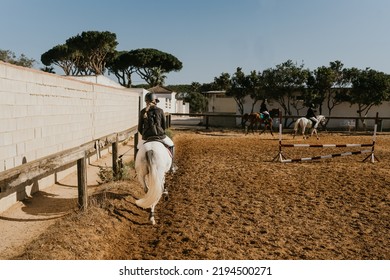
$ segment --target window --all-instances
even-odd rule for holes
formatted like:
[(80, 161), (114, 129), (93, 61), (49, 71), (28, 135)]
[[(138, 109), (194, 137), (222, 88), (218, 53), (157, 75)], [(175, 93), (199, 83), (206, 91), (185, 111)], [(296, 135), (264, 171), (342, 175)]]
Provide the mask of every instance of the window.
[(165, 108), (170, 109), (171, 109), (171, 99), (166, 98), (165, 101)]

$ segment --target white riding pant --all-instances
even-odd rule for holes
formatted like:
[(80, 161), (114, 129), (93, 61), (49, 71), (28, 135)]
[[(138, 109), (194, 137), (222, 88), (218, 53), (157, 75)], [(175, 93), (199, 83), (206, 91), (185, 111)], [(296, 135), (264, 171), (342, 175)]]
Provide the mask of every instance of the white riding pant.
[(313, 127), (316, 128), (318, 127), (319, 122), (316, 118), (312, 117), (309, 119), (311, 120), (315, 123)]

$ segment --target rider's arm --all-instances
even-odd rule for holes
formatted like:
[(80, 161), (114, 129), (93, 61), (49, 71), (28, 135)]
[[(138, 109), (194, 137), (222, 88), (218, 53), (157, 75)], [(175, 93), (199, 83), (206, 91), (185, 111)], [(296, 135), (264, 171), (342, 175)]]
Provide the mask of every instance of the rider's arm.
[(161, 126), (165, 132), (166, 129), (166, 121), (165, 114), (163, 110), (161, 110)]
[(140, 115), (139, 113), (138, 127), (138, 129), (137, 127), (139, 133), (142, 134), (143, 130), (142, 132), (143, 128), (144, 120), (143, 116), (144, 114), (144, 110), (141, 110)]

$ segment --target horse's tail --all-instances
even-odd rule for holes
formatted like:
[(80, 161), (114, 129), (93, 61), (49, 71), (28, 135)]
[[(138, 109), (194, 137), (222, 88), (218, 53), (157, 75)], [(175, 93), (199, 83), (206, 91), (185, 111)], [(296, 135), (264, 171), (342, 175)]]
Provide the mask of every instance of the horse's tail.
[(136, 204), (140, 207), (145, 208), (150, 208), (158, 202), (162, 196), (163, 190), (164, 171), (157, 168), (157, 161), (155, 151), (151, 150), (147, 150), (146, 155), (145, 154), (149, 172), (148, 175), (148, 191), (143, 199), (136, 200)]

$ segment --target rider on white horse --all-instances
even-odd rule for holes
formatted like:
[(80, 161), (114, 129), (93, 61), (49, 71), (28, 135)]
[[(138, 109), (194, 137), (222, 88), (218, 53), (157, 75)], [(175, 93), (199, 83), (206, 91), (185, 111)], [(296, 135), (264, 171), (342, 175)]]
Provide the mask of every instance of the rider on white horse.
[(305, 117), (308, 119), (310, 119), (313, 123), (313, 128), (317, 128), (319, 122), (315, 114), (316, 111), (313, 109), (315, 108), (314, 104), (310, 104), (309, 108), (308, 109), (307, 113)]
[(157, 140), (161, 142), (166, 145), (169, 149), (172, 156), (172, 163), (170, 171), (175, 173), (176, 167), (173, 162), (174, 154), (174, 144), (170, 137), (167, 136), (165, 131), (166, 127), (166, 119), (164, 113), (164, 111), (160, 108), (156, 106), (159, 101), (154, 93), (148, 92), (145, 96), (145, 101), (147, 106), (141, 110), (139, 118), (138, 128), (138, 132), (142, 135), (142, 141), (140, 141), (138, 145), (138, 149), (147, 141)]

